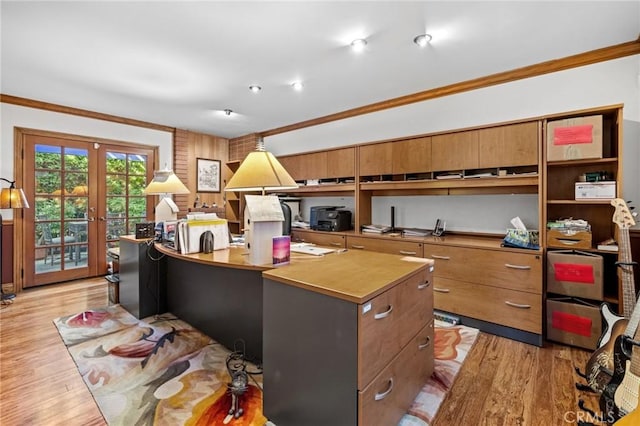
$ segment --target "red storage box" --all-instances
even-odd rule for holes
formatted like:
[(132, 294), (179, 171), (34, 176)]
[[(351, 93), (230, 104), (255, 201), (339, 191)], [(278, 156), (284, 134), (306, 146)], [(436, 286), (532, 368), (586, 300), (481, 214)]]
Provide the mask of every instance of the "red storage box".
[(603, 257), (599, 255), (590, 253), (575, 251), (548, 251), (547, 256), (547, 291), (554, 293), (571, 296), (602, 301), (603, 299)]
[(599, 339), (602, 333), (602, 321), (599, 307), (574, 298), (559, 298), (555, 299), (547, 299), (547, 339), (566, 344), (583, 348), (590, 350), (595, 350)]

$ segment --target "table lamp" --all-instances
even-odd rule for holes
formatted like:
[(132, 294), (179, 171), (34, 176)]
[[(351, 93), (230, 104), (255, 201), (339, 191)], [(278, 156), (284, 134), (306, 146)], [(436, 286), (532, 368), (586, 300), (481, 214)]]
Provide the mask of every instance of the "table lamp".
[(264, 264), (272, 262), (272, 247), (273, 237), (282, 235), (282, 209), (279, 213), (273, 209), (279, 204), (277, 197), (264, 195), (266, 191), (294, 189), (299, 186), (274, 156), (265, 150), (262, 138), (259, 138), (255, 151), (250, 152), (226, 185), (225, 191), (249, 192), (260, 191), (263, 199), (258, 196), (246, 197), (249, 209), (245, 209), (245, 245), (249, 252), (249, 261), (253, 264)]
[(161, 199), (155, 208), (155, 222), (157, 223), (177, 220), (177, 215), (179, 208), (169, 196), (171, 194), (187, 194), (191, 193), (188, 189), (173, 172), (165, 166), (166, 169), (154, 171), (154, 177), (147, 187), (145, 188), (144, 193), (148, 195), (160, 195)]
[[(3, 188), (0, 192), (0, 209), (13, 209), (30, 208), (22, 188), (15, 188), (15, 182), (1, 177), (0, 180), (8, 182), (10, 184), (10, 188)], [(5, 293), (2, 287), (2, 255), (0, 254), (0, 294), (2, 303), (10, 303), (15, 297), (15, 293)], [(0, 253), (2, 250), (2, 217), (0, 213)]]

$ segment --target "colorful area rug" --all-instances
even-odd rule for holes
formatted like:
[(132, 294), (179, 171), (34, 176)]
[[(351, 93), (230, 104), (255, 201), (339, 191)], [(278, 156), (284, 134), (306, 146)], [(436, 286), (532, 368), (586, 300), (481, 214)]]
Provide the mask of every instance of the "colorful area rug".
[[(54, 323), (103, 415), (109, 425), (205, 426), (210, 425), (263, 426), (267, 420), (262, 413), (262, 377), (256, 366), (248, 363), (246, 369), (249, 374), (249, 386), (240, 403), (245, 412), (237, 418), (228, 414), (233, 399), (228, 387), (231, 381), (226, 362), (232, 352), (181, 320), (165, 315), (138, 320), (118, 305), (105, 309), (91, 310), (55, 319)], [(411, 408), (401, 421), (400, 426), (424, 426), (430, 424), (476, 338), (478, 330), (463, 326), (448, 327), (438, 322), (435, 329), (435, 373), (418, 395)]]

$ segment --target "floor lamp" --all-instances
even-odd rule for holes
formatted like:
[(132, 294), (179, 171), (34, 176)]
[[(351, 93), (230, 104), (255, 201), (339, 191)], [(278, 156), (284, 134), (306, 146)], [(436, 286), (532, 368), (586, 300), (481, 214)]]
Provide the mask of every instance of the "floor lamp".
[[(15, 209), (28, 208), (29, 206), (25, 195), (22, 189), (15, 187), (15, 182), (1, 177), (0, 180), (8, 182), (10, 184), (10, 188), (2, 188), (0, 192), (0, 209)], [(2, 217), (0, 213), (0, 291), (2, 303), (10, 303), (15, 297), (15, 293), (5, 293), (2, 287), (2, 257), (1, 253), (2, 239)]]

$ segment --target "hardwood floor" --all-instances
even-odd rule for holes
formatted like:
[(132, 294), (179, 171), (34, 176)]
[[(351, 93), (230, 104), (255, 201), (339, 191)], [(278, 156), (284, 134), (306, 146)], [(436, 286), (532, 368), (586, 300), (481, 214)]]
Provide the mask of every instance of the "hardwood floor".
[[(0, 424), (8, 426), (19, 425), (105, 425), (104, 421), (57, 332), (52, 320), (57, 317), (107, 305), (107, 282), (102, 278), (92, 279), (32, 289), (20, 293), (12, 305), (2, 306), (0, 313)], [(550, 343), (541, 348), (482, 333), (470, 353), (451, 391), (442, 405), (433, 426), (486, 425), (560, 425), (575, 424), (578, 407), (578, 399), (582, 398), (591, 409), (598, 411), (597, 397), (576, 390), (574, 384), (578, 378), (574, 371), (574, 365), (582, 369), (591, 354), (584, 350)]]

